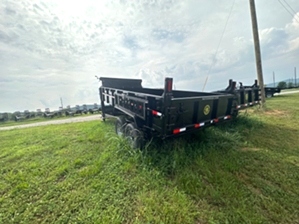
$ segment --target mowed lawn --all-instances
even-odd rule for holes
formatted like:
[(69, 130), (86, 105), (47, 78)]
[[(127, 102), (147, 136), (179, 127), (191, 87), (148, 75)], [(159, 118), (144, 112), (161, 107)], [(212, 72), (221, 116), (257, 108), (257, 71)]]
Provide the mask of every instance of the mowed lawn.
[(142, 152), (129, 149), (125, 142), (114, 134), (113, 123), (97, 121), (38, 127), (6, 131), (0, 131), (0, 223), (173, 223), (299, 223), (299, 94), (278, 96), (268, 100), (265, 113), (255, 109), (242, 113), (235, 122), (207, 129), (197, 134), (163, 142), (155, 141)]

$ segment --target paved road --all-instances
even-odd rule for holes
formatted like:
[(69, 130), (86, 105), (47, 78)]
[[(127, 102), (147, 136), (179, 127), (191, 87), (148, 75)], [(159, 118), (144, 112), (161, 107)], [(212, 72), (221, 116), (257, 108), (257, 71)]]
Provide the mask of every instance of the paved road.
[(0, 127), (0, 131), (3, 130), (8, 130), (15, 129), (32, 127), (49, 125), (54, 124), (62, 124), (69, 123), (82, 122), (96, 120), (101, 120), (101, 115), (97, 114), (98, 115), (93, 115), (82, 117), (76, 117), (64, 119), (58, 120), (53, 120), (41, 122), (39, 122), (28, 124), (23, 124), (11, 126), (5, 127)]
[(284, 95), (288, 94), (299, 93), (299, 90), (294, 90), (296, 91), (290, 91), (278, 93), (274, 94), (276, 95)]

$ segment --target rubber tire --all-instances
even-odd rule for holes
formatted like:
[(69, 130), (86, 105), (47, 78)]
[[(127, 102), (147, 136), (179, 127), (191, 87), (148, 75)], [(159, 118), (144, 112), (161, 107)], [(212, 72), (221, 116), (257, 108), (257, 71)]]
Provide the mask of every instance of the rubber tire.
[(130, 123), (126, 125), (125, 130), (125, 135), (131, 148), (136, 149), (141, 149), (143, 144), (143, 139), (142, 132), (136, 127), (135, 123)]
[(237, 104), (238, 106), (238, 101), (234, 100), (232, 106), (231, 115), (234, 120), (238, 115), (239, 112), (236, 108)]
[(117, 117), (117, 118), (115, 122), (115, 131), (117, 135), (121, 137), (124, 136), (125, 136), (125, 129), (127, 122), (126, 124), (126, 120), (124, 116), (121, 116)]

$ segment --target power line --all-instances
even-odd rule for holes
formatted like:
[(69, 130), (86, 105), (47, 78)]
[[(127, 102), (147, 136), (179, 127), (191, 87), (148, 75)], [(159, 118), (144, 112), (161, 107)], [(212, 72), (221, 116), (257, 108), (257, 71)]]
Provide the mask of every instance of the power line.
[(297, 12), (285, 1), (287, 0), (282, 0), (285, 2), (295, 15), (296, 16), (297, 16)]
[(214, 58), (216, 58), (221, 42), (223, 37), (226, 30), (227, 25), (233, 9), (234, 3), (235, 5), (235, 0), (234, 0), (231, 7), (228, 17), (226, 21), (225, 26), (222, 33), (221, 37), (216, 50), (215, 55), (214, 54), (213, 60), (209, 68), (207, 75), (202, 91), (204, 91), (205, 87), (207, 83), (210, 72), (214, 62)]
[[(299, 23), (299, 22), (296, 17), (296, 11), (295, 13), (295, 17), (292, 12), (289, 11), (289, 9), (287, 9), (283, 3), (279, 0), (278, 1), (290, 15)], [(289, 5), (288, 2), (287, 5)]]

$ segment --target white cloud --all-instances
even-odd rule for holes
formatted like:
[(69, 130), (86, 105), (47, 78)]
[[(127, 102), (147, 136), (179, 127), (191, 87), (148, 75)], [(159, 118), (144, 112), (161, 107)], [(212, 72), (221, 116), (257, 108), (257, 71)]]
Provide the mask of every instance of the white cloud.
[[(108, 1), (32, 0), (1, 0), (0, 8), (0, 111), (9, 111), (49, 107), (56, 109), (59, 105), (62, 96), (65, 105), (70, 105), (98, 102), (98, 84), (94, 76), (142, 78), (144, 86), (161, 87), (165, 76), (172, 76), (177, 89), (179, 88), (201, 90), (210, 68), (209, 80), (205, 90), (213, 90), (226, 87), (229, 77), (251, 83), (255, 77), (255, 69), (250, 19), (248, 2), (236, 1), (235, 5), (217, 55), (215, 53), (232, 2), (227, 3), (219, 0), (207, 1), (176, 1), (172, 0), (142, 1)], [(275, 69), (282, 71), (291, 65), (295, 66), (298, 61), (298, 35), (299, 27), (297, 21), (289, 16), (279, 4), (261, 2), (257, 2), (262, 52), (264, 61), (264, 72), (267, 73)], [(289, 4), (299, 11), (295, 0), (290, 0)], [(271, 81), (266, 76), (265, 81)]]

